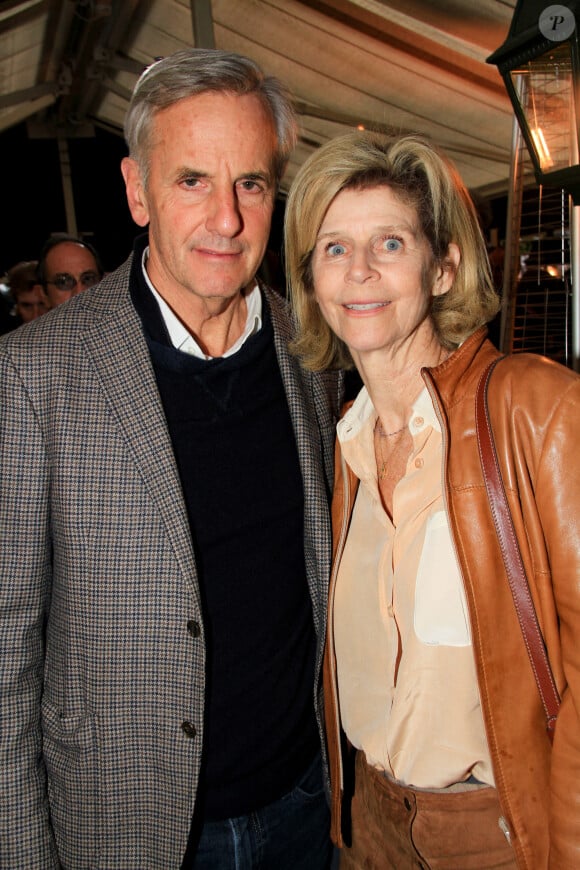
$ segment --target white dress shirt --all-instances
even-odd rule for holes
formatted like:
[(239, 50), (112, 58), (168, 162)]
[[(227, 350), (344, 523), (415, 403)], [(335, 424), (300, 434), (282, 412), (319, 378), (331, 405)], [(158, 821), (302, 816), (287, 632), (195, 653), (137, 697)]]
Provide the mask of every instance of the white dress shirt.
[[(146, 247), (143, 253), (142, 266), (144, 276), (148, 286), (157, 301), (173, 347), (203, 360), (209, 360), (213, 358), (209, 355), (205, 354), (193, 336), (153, 285), (147, 273), (146, 264), (150, 247)], [(244, 330), (236, 342), (221, 355), (225, 358), (235, 354), (242, 346), (248, 338), (258, 332), (262, 325), (262, 298), (257, 282), (246, 298), (247, 316)]]

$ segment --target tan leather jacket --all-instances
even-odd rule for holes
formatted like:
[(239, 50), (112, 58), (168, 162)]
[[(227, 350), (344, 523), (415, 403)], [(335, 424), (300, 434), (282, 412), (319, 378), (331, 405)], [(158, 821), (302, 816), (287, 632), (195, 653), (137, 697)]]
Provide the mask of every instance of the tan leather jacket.
[[(580, 465), (578, 460), (580, 416), (580, 378), (573, 372), (537, 356), (522, 354), (503, 359), (496, 367), (489, 386), (489, 410), (501, 468), (524, 564), (562, 702), (552, 749), (545, 729), (545, 718), (506, 577), (483, 482), (474, 426), (474, 394), (482, 371), (498, 354), (481, 328), (440, 366), (422, 372), (442, 425), (446, 507), (467, 596), (483, 714), (504, 821), (520, 867), (532, 870), (578, 870), (580, 864)], [(339, 846), (343, 844), (341, 821), (347, 752), (339, 721), (332, 625), (330, 617), (324, 669), (327, 734), (332, 791), (332, 836)], [(332, 611), (335, 582), (358, 482), (342, 462), (338, 445), (333, 506), (334, 556), (330, 592), (329, 615)]]

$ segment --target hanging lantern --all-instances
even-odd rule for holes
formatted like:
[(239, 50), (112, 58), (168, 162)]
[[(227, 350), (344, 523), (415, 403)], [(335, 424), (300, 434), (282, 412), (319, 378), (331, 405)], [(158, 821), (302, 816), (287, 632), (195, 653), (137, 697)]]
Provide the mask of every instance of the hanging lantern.
[(572, 195), (575, 206), (580, 204), (580, 72), (577, 15), (580, 11), (580, 0), (570, 0), (565, 4), (547, 5), (544, 0), (518, 0), (507, 39), (486, 61), (498, 67), (503, 79), (531, 158), (538, 184), (562, 188)]

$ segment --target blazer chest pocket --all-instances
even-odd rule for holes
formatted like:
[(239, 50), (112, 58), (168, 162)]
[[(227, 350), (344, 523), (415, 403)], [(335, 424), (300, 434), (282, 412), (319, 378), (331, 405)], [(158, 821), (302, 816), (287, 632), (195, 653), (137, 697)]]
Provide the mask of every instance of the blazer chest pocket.
[(75, 716), (63, 716), (58, 709), (45, 700), (42, 709), (43, 751), (46, 770), (51, 820), (60, 860), (63, 867), (94, 867), (99, 839), (100, 802), (98, 793), (96, 729), (93, 717), (88, 713)]

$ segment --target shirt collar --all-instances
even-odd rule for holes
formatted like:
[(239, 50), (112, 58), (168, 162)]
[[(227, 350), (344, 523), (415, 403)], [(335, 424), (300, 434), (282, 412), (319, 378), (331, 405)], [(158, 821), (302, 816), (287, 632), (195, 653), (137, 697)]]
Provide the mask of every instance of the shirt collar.
[[(363, 385), (352, 406), (337, 425), (337, 433), (340, 443), (344, 443), (358, 435), (371, 417), (373, 428), (377, 415), (367, 390)], [(413, 405), (410, 421), (411, 434), (415, 435), (418, 430), (430, 427), (437, 431), (442, 431), (435, 411), (431, 397), (426, 387), (424, 387)]]
[[(374, 431), (377, 415), (367, 390), (363, 385), (353, 405), (337, 425), (337, 434), (344, 458), (359, 479), (365, 482), (375, 490), (377, 477), (374, 444)], [(441, 430), (428, 389), (424, 387), (413, 405), (409, 423), (409, 430), (416, 446), (420, 442), (415, 439), (421, 438), (421, 433), (431, 429), (440, 434)]]
[[(204, 353), (195, 339), (152, 284), (146, 269), (146, 263), (149, 253), (149, 247), (145, 246), (142, 257), (142, 271), (147, 284), (158, 304), (173, 347), (205, 361), (213, 358)], [(237, 340), (222, 356), (227, 357), (231, 356), (238, 351), (249, 337), (257, 333), (262, 328), (262, 298), (257, 282), (246, 298), (247, 317), (244, 330)]]

